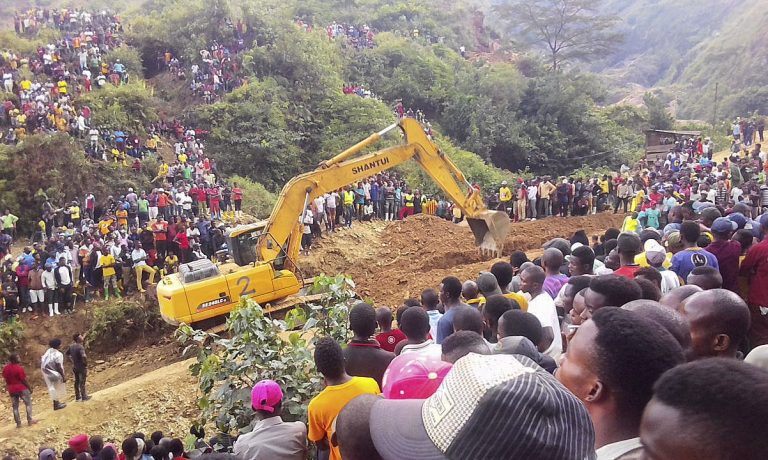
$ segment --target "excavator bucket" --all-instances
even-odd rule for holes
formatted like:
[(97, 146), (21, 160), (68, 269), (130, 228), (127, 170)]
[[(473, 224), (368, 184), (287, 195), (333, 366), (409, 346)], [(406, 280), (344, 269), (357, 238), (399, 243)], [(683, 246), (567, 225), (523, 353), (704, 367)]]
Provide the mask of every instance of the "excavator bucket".
[(510, 222), (508, 215), (502, 211), (493, 211), (487, 210), (482, 212), (471, 218), (467, 218), (467, 222), (475, 237), (475, 245), (478, 246), (483, 254), (500, 257), (502, 253), (506, 237), (509, 231)]

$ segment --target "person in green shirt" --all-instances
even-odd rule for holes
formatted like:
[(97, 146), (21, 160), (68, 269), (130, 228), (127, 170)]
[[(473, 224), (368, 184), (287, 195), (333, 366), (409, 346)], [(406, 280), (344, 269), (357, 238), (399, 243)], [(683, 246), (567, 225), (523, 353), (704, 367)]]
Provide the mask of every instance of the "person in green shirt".
[(146, 192), (142, 192), (141, 196), (137, 201), (137, 212), (139, 223), (139, 228), (144, 228), (149, 220), (149, 202), (146, 196)]
[(4, 213), (0, 219), (2, 220), (3, 228), (3, 232), (13, 237), (15, 234), (16, 224), (19, 218), (11, 213), (9, 209), (5, 209)]

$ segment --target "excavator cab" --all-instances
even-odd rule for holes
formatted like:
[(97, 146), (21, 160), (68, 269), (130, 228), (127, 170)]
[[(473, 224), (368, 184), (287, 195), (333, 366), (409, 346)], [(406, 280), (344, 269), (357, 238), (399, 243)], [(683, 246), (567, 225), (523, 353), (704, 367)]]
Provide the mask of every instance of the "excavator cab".
[(472, 217), (467, 217), (467, 222), (475, 238), (475, 244), (483, 254), (501, 257), (504, 246), (505, 240), (510, 228), (510, 221), (508, 215), (502, 211), (496, 211), (486, 210), (477, 213)]

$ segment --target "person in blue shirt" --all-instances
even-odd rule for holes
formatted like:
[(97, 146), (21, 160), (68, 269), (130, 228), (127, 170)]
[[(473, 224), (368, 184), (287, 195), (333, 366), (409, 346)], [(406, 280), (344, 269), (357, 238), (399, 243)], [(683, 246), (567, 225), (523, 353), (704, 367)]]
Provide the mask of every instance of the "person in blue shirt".
[(645, 227), (651, 227), (655, 229), (659, 229), (660, 227), (661, 206), (660, 203), (655, 203), (653, 207), (650, 208), (645, 211), (646, 221)]
[(440, 302), (444, 308), (444, 314), (438, 321), (436, 342), (439, 344), (449, 336), (454, 333), (454, 327), (453, 323), (454, 317), (457, 311), (462, 308), (473, 308), (461, 301), (462, 283), (458, 278), (450, 276), (443, 279), (440, 286), (439, 295)]
[(684, 249), (676, 253), (672, 258), (671, 271), (675, 272), (681, 279), (687, 280), (689, 274), (694, 268), (702, 266), (710, 266), (719, 270), (719, 265), (716, 257), (711, 253), (697, 246), (697, 242), (701, 234), (700, 227), (698, 223), (691, 221), (684, 221), (680, 227), (680, 233), (681, 241)]

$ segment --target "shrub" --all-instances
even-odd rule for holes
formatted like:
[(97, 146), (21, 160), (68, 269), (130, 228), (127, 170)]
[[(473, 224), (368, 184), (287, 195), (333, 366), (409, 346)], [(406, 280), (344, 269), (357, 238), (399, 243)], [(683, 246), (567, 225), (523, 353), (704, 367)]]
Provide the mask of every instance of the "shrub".
[(212, 422), (223, 432), (246, 431), (254, 414), (250, 406), (250, 389), (258, 380), (271, 379), (279, 383), (284, 393), (284, 418), (291, 420), (306, 419), (306, 408), (310, 399), (322, 389), (322, 379), (315, 370), (311, 350), (315, 337), (330, 336), (343, 343), (348, 340), (348, 307), (354, 296), (353, 285), (350, 279), (342, 276), (331, 278), (321, 276), (317, 278), (314, 288), (325, 290), (328, 294), (324, 301), (298, 307), (288, 314), (284, 320), (275, 319), (253, 301), (243, 299), (240, 305), (231, 312), (226, 324), (231, 338), (226, 339), (204, 331), (194, 330), (188, 325), (181, 325), (176, 333), (179, 340), (187, 346), (185, 353), (193, 349), (197, 349), (197, 361), (190, 369), (193, 375), (198, 377), (201, 394), (197, 403), (202, 411), (200, 425)]
[(87, 347), (96, 347), (101, 351), (106, 352), (122, 348), (149, 332), (156, 332), (163, 328), (165, 323), (161, 319), (158, 307), (152, 304), (144, 305), (138, 302), (130, 300), (117, 300), (94, 309), (93, 318), (87, 336)]
[(1, 323), (0, 324), (0, 361), (6, 362), (10, 356), (10, 354), (18, 350), (24, 339), (24, 326), (20, 321), (13, 320)]
[(277, 199), (277, 195), (269, 191), (261, 184), (250, 179), (236, 175), (229, 178), (230, 184), (236, 184), (243, 190), (243, 212), (260, 219), (266, 218), (270, 215)]

